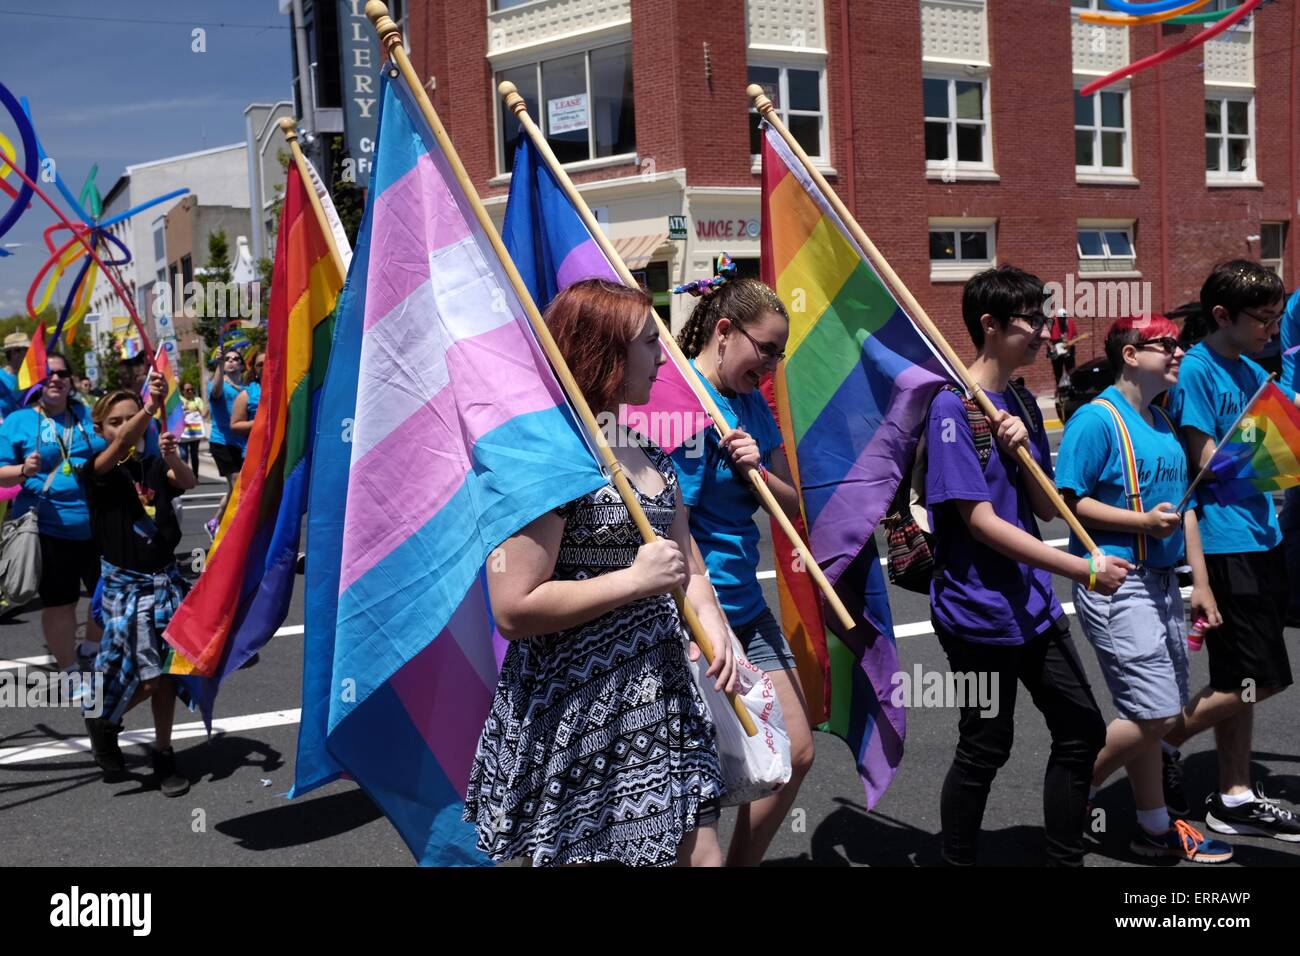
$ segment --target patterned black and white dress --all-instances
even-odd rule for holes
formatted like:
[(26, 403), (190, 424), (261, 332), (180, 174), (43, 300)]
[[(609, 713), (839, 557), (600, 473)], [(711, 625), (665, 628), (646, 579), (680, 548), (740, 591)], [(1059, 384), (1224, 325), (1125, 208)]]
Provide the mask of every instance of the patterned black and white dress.
[[(529, 856), (535, 866), (612, 861), (632, 866), (674, 865), (679, 844), (704, 812), (706, 824), (724, 790), (710, 717), (689, 672), (679, 614), (669, 594), (629, 603), (578, 627), (511, 643), (471, 770), (464, 819), (477, 825), (479, 847), (497, 861)], [(607, 485), (556, 510), (566, 521), (553, 580), (583, 580), (630, 566), (642, 541), (614, 487)], [(667, 538), (674, 515), (677, 478), (670, 457), (648, 442), (644, 449), (667, 485), (658, 496), (637, 495), (656, 534)]]

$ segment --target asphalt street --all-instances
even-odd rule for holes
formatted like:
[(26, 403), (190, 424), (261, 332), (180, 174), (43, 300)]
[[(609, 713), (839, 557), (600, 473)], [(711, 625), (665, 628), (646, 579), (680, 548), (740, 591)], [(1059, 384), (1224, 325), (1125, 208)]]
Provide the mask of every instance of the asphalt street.
[[(152, 737), (147, 707), (128, 714), (124, 742), (131, 779), (106, 785), (89, 757), (81, 714), (71, 708), (0, 707), (0, 854), (5, 865), (412, 865), (412, 859), (393, 828), (353, 784), (342, 781), (290, 802), (301, 687), (303, 603), (300, 583), (284, 626), (261, 654), (259, 664), (232, 676), (218, 699), (218, 731), (207, 739), (196, 714), (177, 712), (176, 748), (181, 769), (194, 783), (188, 795), (171, 800), (151, 788), (145, 746)], [(891, 788), (870, 813), (848, 748), (834, 736), (816, 734), (817, 759), (791, 814), (768, 853), (767, 865), (926, 866), (938, 864), (939, 792), (955, 745), (957, 713), (949, 707), (912, 707), (907, 714), (906, 756)], [(1015, 751), (995, 782), (986, 813), (981, 861), (990, 864), (1035, 866), (1044, 863), (1041, 784), (1051, 742), (1041, 716), (1022, 692), (1017, 710)], [(1252, 772), (1269, 794), (1300, 803), (1299, 691), (1294, 689), (1257, 708)], [(930, 628), (927, 598), (891, 587), (890, 594), (902, 670), (947, 671), (947, 662)], [(1108, 821), (1101, 848), (1088, 856), (1088, 866), (1145, 866), (1126, 851), (1133, 823), (1133, 802), (1123, 775), (1113, 778), (1097, 797)], [(0, 620), (0, 670), (20, 671), (48, 660), (39, 627), (39, 610), (29, 609)], [(185, 497), (181, 553), (186, 557), (209, 544), (201, 524), (213, 515), (221, 489), (207, 460), (201, 486)], [(1204, 734), (1185, 746), (1188, 794), (1197, 805), (1216, 784), (1213, 734)], [(1237, 853), (1232, 865), (1256, 866), (1300, 864), (1300, 845), (1260, 838), (1234, 838)], [(1093, 656), (1076, 623), (1074, 638), (1105, 717), (1115, 715)], [(770, 606), (778, 607), (766, 539), (761, 567)], [(1192, 687), (1204, 686), (1207, 676), (1205, 654), (1192, 654)], [(1066, 528), (1060, 519), (1042, 527), (1044, 539), (1063, 546)], [(1300, 660), (1300, 630), (1286, 634), (1292, 661)], [(1070, 602), (1069, 585), (1057, 582), (1061, 602)], [(721, 828), (726, 839), (734, 811), (725, 811)]]

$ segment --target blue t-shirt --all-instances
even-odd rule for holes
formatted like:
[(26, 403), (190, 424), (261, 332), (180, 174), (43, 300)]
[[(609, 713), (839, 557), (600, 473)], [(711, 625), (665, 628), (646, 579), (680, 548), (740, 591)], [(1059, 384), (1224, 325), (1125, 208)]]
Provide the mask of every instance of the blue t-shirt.
[[(754, 621), (767, 607), (757, 577), (760, 531), (752, 516), (760, 505), (747, 480), (730, 466), (730, 457), (720, 447), (716, 430), (710, 427), (702, 435), (703, 441), (693, 447), (681, 446), (671, 455), (678, 474), (683, 503), (690, 509), (690, 532), (700, 549), (723, 609), (734, 629)], [(770, 467), (773, 452), (783, 444), (780, 432), (765, 398), (758, 390), (728, 399), (723, 397), (691, 363), (731, 427), (740, 427), (757, 441), (763, 466)]]
[[(1019, 645), (1048, 630), (1065, 613), (1054, 594), (1050, 573), (1015, 561), (975, 540), (953, 501), (989, 501), (998, 517), (1041, 539), (1032, 504), (1020, 478), (1020, 465), (996, 444), (985, 466), (981, 467), (962, 397), (944, 388), (931, 405), (926, 430), (926, 500), (934, 542), (936, 568), (931, 587), (932, 614), (942, 628), (958, 638), (978, 643)], [(1031, 454), (1050, 478), (1053, 474), (1046, 431), (1029, 420)], [(1023, 418), (1010, 386), (1006, 393), (986, 392), (994, 406)]]
[(1297, 289), (1288, 301), (1281, 324), (1280, 336), (1281, 360), (1281, 371), (1280, 388), (1292, 401), (1300, 391), (1300, 382), (1297, 378), (1296, 371), (1298, 354), (1287, 355), (1288, 350), (1300, 345), (1300, 289)]
[(211, 426), (209, 440), (210, 445), (226, 445), (244, 449), (246, 442), (246, 438), (233, 432), (230, 426), (230, 418), (234, 403), (242, 389), (223, 379), (222, 396), (218, 399), (210, 395), (211, 400)]
[[(1249, 358), (1229, 359), (1216, 352), (1203, 341), (1189, 350), (1181, 366), (1178, 383), (1170, 392), (1169, 410), (1180, 428), (1196, 428), (1220, 444), (1227, 436), (1227, 431), (1268, 376), (1260, 366)], [(1281, 542), (1281, 532), (1271, 495), (1262, 492), (1244, 497), (1230, 504), (1220, 504), (1213, 497), (1211, 483), (1201, 496), (1198, 514), (1204, 554), (1227, 554), (1269, 551)]]
[(260, 382), (253, 382), (245, 386), (244, 390), (248, 397), (247, 402), (247, 419), (249, 422), (254, 421), (260, 401)]
[[(1056, 479), (1057, 487), (1120, 509), (1130, 509), (1125, 496), (1122, 456), (1114, 420), (1109, 411), (1091, 401), (1075, 412), (1066, 425), (1057, 461)], [(1176, 506), (1188, 488), (1186, 453), (1179, 436), (1156, 410), (1151, 412), (1154, 425), (1149, 425), (1118, 389), (1111, 385), (1099, 397), (1116, 406), (1129, 433), (1137, 463), (1142, 506), (1146, 511), (1163, 501)], [(1154, 568), (1171, 568), (1180, 564), (1184, 551), (1184, 534), (1180, 528), (1166, 539), (1146, 535), (1147, 565)], [(1135, 562), (1135, 534), (1094, 529), (1093, 536), (1097, 545), (1107, 554)], [(1071, 532), (1068, 550), (1075, 555), (1086, 556), (1088, 552)]]
[[(22, 409), (8, 416), (0, 427), (0, 465), (20, 464), (32, 451), (39, 451), (42, 457), (41, 469), (36, 476), (25, 479), (20, 493), (13, 503), (12, 515), (16, 518), (28, 512), (39, 502), (37, 514), (40, 533), (51, 537), (84, 541), (91, 537), (90, 515), (84, 491), (78, 479), (78, 470), (88, 464), (108, 445), (94, 430), (89, 410), (77, 402), (70, 402), (64, 415), (45, 418), (37, 408)], [(67, 450), (71, 472), (64, 474), (60, 439)], [(47, 492), (42, 496), (43, 486), (52, 469), (54, 478)]]
[(6, 367), (0, 367), (0, 420), (8, 416), (22, 407), (20, 390), (18, 386), (17, 377)]

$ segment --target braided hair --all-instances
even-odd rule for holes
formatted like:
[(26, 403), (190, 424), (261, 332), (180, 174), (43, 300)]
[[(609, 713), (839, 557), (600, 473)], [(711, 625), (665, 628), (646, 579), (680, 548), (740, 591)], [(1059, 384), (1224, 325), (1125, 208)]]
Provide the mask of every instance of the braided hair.
[(696, 358), (708, 343), (719, 319), (724, 316), (741, 326), (749, 326), (757, 323), (763, 314), (772, 311), (788, 321), (787, 309), (774, 291), (759, 279), (743, 278), (725, 282), (706, 295), (702, 296), (677, 336), (678, 343), (687, 358)]

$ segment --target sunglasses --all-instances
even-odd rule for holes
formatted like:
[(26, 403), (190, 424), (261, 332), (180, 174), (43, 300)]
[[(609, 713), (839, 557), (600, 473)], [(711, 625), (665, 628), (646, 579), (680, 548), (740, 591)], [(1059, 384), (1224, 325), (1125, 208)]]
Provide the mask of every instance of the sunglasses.
[(1136, 347), (1140, 349), (1146, 349), (1152, 347), (1156, 348), (1163, 352), (1166, 356), (1173, 356), (1181, 346), (1177, 339), (1170, 337), (1163, 337), (1154, 339), (1142, 340), (1136, 343)]
[(1034, 333), (1039, 333), (1053, 320), (1042, 311), (1030, 314), (1020, 313), (1009, 313), (1007, 318), (1019, 318), (1026, 322)]
[(51, 379), (57, 378), (66, 379), (72, 379), (72, 374), (70, 371), (65, 369), (66, 370), (49, 370), (48, 375)]

